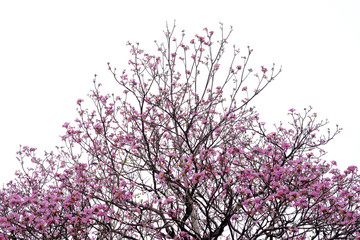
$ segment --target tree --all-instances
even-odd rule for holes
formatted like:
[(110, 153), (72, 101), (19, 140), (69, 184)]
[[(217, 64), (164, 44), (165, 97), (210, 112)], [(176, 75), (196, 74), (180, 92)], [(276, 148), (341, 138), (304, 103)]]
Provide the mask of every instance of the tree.
[(214, 32), (204, 28), (204, 36), (198, 35), (187, 46), (183, 32), (180, 39), (174, 37), (175, 26), (164, 31), (166, 42), (160, 45), (155, 41), (159, 54), (146, 54), (137, 44), (128, 43), (132, 55), (130, 76), (126, 70), (119, 73), (109, 64), (109, 69), (122, 91), (121, 96), (102, 95), (95, 76), (94, 89), (89, 96), (93, 101), (95, 110), (84, 109), (82, 98), (77, 101), (79, 117), (72, 123), (65, 123), (64, 145), (55, 152), (46, 152), (43, 158), (36, 157), (36, 148), (21, 147), (17, 154), (23, 170), (16, 173), (16, 179), (4, 186), (0, 193), (0, 239), (356, 239), (360, 239), (360, 192), (359, 175), (355, 166), (350, 166), (344, 173), (335, 168), (336, 162), (329, 163), (322, 159), (325, 153), (323, 147), (342, 130), (337, 127), (333, 133), (322, 134), (321, 129), (329, 122), (317, 120), (317, 115), (310, 107), (301, 112), (291, 109), (288, 114), (290, 119), (289, 125), (277, 124), (272, 131), (266, 130), (265, 123), (260, 121), (258, 113), (249, 104), (281, 71), (261, 66), (257, 73), (247, 66), (252, 49), (248, 47), (245, 56), (238, 58), (241, 51), (234, 46), (231, 60), (228, 67), (223, 67), (223, 57), (232, 29), (226, 34), (221, 23), (220, 40), (214, 43)]

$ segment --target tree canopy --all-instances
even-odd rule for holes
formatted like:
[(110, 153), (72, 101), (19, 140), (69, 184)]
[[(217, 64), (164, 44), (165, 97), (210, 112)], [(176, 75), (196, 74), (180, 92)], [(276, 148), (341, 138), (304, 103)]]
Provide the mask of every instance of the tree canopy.
[(343, 172), (336, 168), (336, 162), (328, 162), (323, 159), (325, 152), (322, 148), (342, 130), (338, 127), (332, 132), (321, 131), (328, 122), (319, 120), (317, 115), (310, 106), (301, 111), (289, 109), (287, 124), (277, 124), (270, 131), (249, 102), (258, 95), (277, 77), (281, 70), (274, 65), (270, 67), (262, 66), (253, 69), (248, 66), (252, 50), (249, 46), (243, 52), (234, 45), (228, 58), (224, 58), (232, 28), (227, 33), (221, 23), (218, 40), (214, 40), (216, 34), (206, 28), (193, 39), (186, 39), (184, 31), (177, 39), (174, 27), (164, 29), (165, 42), (160, 44), (155, 41), (157, 54), (150, 54), (141, 49), (138, 43), (128, 43), (132, 57), (129, 61), (130, 70), (119, 71), (108, 63), (109, 69), (120, 89), (113, 90), (121, 94), (102, 94), (95, 75), (94, 88), (89, 95), (93, 103), (93, 109), (84, 108), (82, 99), (77, 100), (78, 116), (72, 123), (64, 122), (65, 133), (61, 138), (65, 145), (38, 158), (35, 148), (24, 146), (17, 153), (22, 169), (0, 192), (0, 239), (259, 239), (360, 239), (360, 187), (357, 167), (351, 166)]

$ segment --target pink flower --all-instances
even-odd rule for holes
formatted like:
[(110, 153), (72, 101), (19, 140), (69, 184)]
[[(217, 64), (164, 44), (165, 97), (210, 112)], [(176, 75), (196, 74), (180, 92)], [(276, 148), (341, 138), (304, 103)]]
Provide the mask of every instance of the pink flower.
[(164, 204), (166, 204), (174, 202), (174, 198), (170, 197), (171, 198), (168, 198), (164, 200)]
[(103, 126), (102, 125), (98, 123), (99, 124), (95, 124), (94, 126), (94, 130), (95, 130), (97, 134), (101, 134), (103, 131)]
[(78, 99), (77, 102), (78, 105), (82, 104), (80, 103), (84, 101), (83, 99)]
[(266, 68), (263, 66), (261, 66), (261, 70), (264, 74), (265, 73), (268, 71), (267, 68)]
[(291, 145), (287, 142), (282, 142), (281, 146), (283, 149), (287, 149), (290, 148)]

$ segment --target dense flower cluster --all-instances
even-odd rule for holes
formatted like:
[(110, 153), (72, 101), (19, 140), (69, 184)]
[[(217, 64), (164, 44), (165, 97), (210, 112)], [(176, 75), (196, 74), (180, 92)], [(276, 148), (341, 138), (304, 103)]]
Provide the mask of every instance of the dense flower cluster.
[(72, 123), (64, 123), (65, 134), (61, 137), (65, 144), (56, 152), (46, 152), (43, 158), (36, 157), (36, 148), (22, 147), (17, 154), (23, 169), (16, 173), (16, 179), (5, 186), (0, 192), (0, 239), (220, 239), (360, 239), (360, 180), (357, 168), (351, 165), (344, 173), (335, 168), (336, 162), (329, 163), (321, 159), (325, 153), (321, 148), (342, 130), (337, 127), (334, 134), (322, 135), (321, 129), (327, 122), (317, 120), (317, 114), (312, 112), (311, 107), (301, 112), (289, 109), (290, 124), (286, 126), (279, 124), (272, 131), (268, 131), (256, 112), (247, 104), (266, 87), (279, 74), (274, 69), (261, 66), (255, 74), (247, 65), (253, 50), (248, 48), (240, 63), (236, 61), (240, 50), (235, 48), (230, 66), (226, 68), (220, 63), (231, 31), (226, 36), (221, 23), (221, 38), (217, 43), (213, 42), (214, 32), (205, 28), (203, 36), (197, 35), (186, 44), (183, 33), (180, 40), (173, 37), (174, 29), (165, 29), (166, 44), (157, 44), (158, 56), (146, 53), (136, 44), (129, 43), (133, 57), (129, 62), (131, 74), (125, 70), (119, 73), (109, 63), (109, 69), (122, 89), (122, 96), (102, 95), (96, 82), (90, 96), (94, 103), (94, 110), (83, 109), (83, 99), (77, 100), (79, 117)]

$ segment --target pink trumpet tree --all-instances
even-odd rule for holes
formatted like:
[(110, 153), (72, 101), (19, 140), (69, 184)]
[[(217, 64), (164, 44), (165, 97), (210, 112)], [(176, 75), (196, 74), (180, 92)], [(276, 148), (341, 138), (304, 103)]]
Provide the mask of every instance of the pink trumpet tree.
[(185, 40), (185, 33), (175, 39), (174, 28), (168, 28), (164, 31), (166, 42), (161, 44), (156, 43), (158, 54), (147, 54), (136, 44), (128, 43), (132, 57), (129, 63), (131, 71), (118, 71), (108, 64), (121, 92), (120, 96), (100, 94), (100, 85), (94, 79), (94, 90), (89, 94), (94, 104), (94, 110), (85, 109), (82, 98), (77, 101), (79, 117), (72, 123), (65, 123), (64, 146), (53, 152), (45, 152), (44, 157), (37, 157), (35, 148), (23, 147), (16, 153), (23, 169), (17, 172), (15, 180), (8, 183), (0, 192), (0, 239), (219, 239), (360, 239), (360, 187), (358, 170), (354, 165), (342, 172), (335, 167), (335, 162), (329, 163), (322, 159), (325, 153), (323, 147), (341, 131), (337, 126), (333, 133), (320, 131), (327, 121), (319, 121), (311, 107), (299, 112), (291, 108), (288, 113), (290, 123), (275, 125), (270, 132), (249, 103), (257, 95), (281, 72), (273, 67), (260, 66), (257, 71), (247, 67), (252, 50), (248, 46), (243, 57), (235, 46), (227, 64), (223, 57), (231, 31), (226, 32), (221, 23), (218, 42), (214, 42), (214, 32), (207, 29), (192, 40)]

